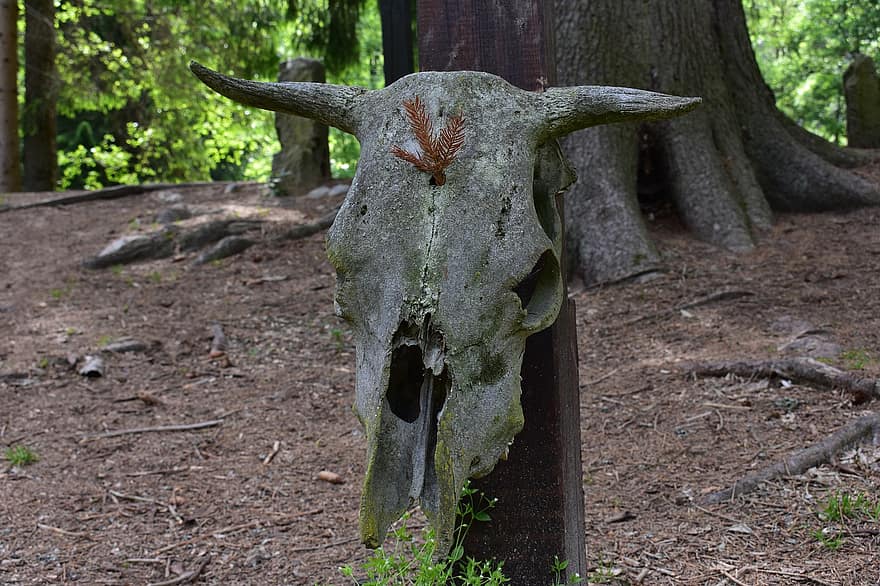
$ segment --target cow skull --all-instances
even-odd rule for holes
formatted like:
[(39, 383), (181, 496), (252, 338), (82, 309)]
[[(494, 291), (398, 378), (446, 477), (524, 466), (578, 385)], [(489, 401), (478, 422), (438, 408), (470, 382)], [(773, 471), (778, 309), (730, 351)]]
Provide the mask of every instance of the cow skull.
[[(555, 199), (575, 178), (554, 139), (575, 130), (604, 123), (667, 118), (689, 111), (700, 101), (625, 88), (587, 86), (549, 89), (541, 94), (523, 91), (494, 75), (477, 72), (427, 72), (410, 75), (379, 91), (314, 83), (261, 83), (226, 77), (192, 62), (193, 73), (214, 90), (243, 104), (311, 118), (357, 136), (362, 148), (355, 178), (327, 238), (327, 252), (337, 272), (336, 307), (354, 330), (357, 368), (355, 409), (367, 432), (367, 467), (360, 512), (361, 536), (369, 547), (381, 545), (388, 527), (414, 502), (418, 502), (435, 529), (442, 549), (451, 543), (458, 500), (466, 479), (489, 473), (522, 427), (520, 372), (526, 337), (552, 324), (562, 304), (561, 227)], [(453, 133), (458, 148), (442, 151), (443, 132)], [(438, 176), (430, 165), (450, 151)]]

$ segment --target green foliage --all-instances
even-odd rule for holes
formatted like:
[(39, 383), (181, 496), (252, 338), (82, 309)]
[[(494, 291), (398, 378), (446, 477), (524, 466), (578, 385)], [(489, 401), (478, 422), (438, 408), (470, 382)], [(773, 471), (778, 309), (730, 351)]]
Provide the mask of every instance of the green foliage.
[(824, 522), (834, 525), (813, 531), (812, 536), (824, 547), (831, 550), (837, 550), (846, 542), (844, 529), (848, 523), (880, 523), (880, 500), (864, 493), (853, 494), (848, 492), (836, 491), (829, 495), (824, 504), (818, 513), (818, 517)]
[(17, 445), (12, 447), (7, 448), (5, 452), (5, 458), (11, 465), (20, 467), (35, 463), (39, 460), (37, 454), (25, 446), (21, 445)]
[(577, 574), (573, 575), (566, 580), (565, 573), (569, 565), (569, 560), (561, 560), (558, 556), (554, 556), (554, 559), (551, 565), (551, 573), (553, 576), (553, 582), (552, 586), (564, 586), (583, 583), (583, 578)]
[(876, 0), (743, 0), (753, 45), (763, 77), (775, 94), (779, 108), (805, 128), (835, 142), (845, 143), (845, 101), (843, 95), (843, 73), (857, 51), (880, 60), (880, 12), (876, 6)]
[(875, 361), (868, 352), (862, 349), (851, 349), (842, 353), (840, 357), (843, 360), (845, 367), (851, 370), (863, 370), (867, 365), (871, 364)]
[(832, 551), (835, 551), (843, 545), (844, 541), (843, 537), (838, 533), (827, 529), (817, 530), (813, 531), (812, 536), (824, 547)]
[(458, 511), (460, 523), (456, 530), (454, 546), (448, 556), (435, 559), (438, 553), (436, 538), (432, 529), (424, 529), (418, 539), (405, 525), (408, 515), (404, 516), (402, 526), (393, 532), (393, 544), (387, 549), (383, 547), (376, 550), (360, 569), (367, 574), (365, 580), (356, 580), (354, 569), (350, 566), (340, 567), (340, 572), (359, 586), (431, 586), (441, 584), (464, 586), (495, 586), (509, 583), (502, 570), (503, 562), (489, 561), (477, 561), (464, 555), (464, 539), (473, 521), (486, 522), (490, 520), (488, 512), (495, 504), (495, 499), (487, 499), (477, 490), (466, 485)]
[(880, 521), (880, 500), (872, 499), (864, 493), (859, 493), (855, 495), (845, 492), (837, 491), (829, 496), (823, 508), (820, 512), (820, 518), (833, 522), (841, 523), (851, 520), (869, 519), (875, 521)]
[[(182, 0), (60, 0), (56, 2), (57, 66), (60, 79), (58, 103), (59, 188), (98, 188), (108, 184), (165, 181), (268, 179), (272, 156), (278, 149), (273, 113), (240, 106), (212, 92), (191, 75), (187, 66), (192, 58), (230, 75), (274, 81), (280, 60), (300, 55), (325, 58), (329, 82), (378, 87), (382, 84), (381, 30), (376, 0), (238, 0), (227, 2)], [(351, 176), (359, 149), (355, 139), (334, 132), (331, 141), (333, 170), (340, 175)]]

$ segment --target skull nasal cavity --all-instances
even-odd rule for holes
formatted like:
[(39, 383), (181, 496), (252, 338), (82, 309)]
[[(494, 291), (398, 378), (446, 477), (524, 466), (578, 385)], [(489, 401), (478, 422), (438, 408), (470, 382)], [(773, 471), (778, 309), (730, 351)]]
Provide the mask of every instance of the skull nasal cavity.
[(403, 345), (394, 350), (392, 356), (388, 389), (386, 396), (392, 411), (396, 416), (405, 421), (411, 423), (417, 420), (420, 414), (420, 391), (424, 375), (424, 368), (421, 349), (417, 346), (413, 345)]

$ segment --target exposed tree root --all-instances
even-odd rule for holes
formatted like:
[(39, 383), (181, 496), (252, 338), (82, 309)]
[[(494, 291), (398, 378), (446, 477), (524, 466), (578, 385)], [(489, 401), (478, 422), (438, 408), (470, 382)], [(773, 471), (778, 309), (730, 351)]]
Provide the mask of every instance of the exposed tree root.
[(0, 213), (4, 212), (29, 209), (39, 207), (46, 207), (68, 205), (85, 202), (114, 199), (151, 192), (173, 189), (179, 189), (208, 186), (216, 186), (215, 182), (197, 182), (193, 183), (165, 183), (134, 185), (120, 185), (92, 191), (79, 192), (60, 196), (53, 196), (37, 201), (20, 204), (11, 204), (0, 206)]
[(310, 236), (318, 232), (329, 228), (333, 223), (339, 210), (338, 206), (337, 208), (313, 222), (295, 226), (287, 230), (275, 237), (276, 241), (292, 240)]
[(793, 381), (830, 389), (841, 389), (851, 394), (853, 402), (857, 404), (880, 398), (880, 381), (873, 379), (860, 377), (811, 358), (797, 357), (777, 360), (759, 361), (725, 361), (684, 365), (683, 369), (688, 373), (705, 376), (724, 376), (731, 374), (747, 378), (760, 377), (764, 378), (775, 377), (782, 377)]
[(761, 470), (754, 474), (739, 479), (729, 488), (706, 495), (700, 500), (701, 504), (717, 504), (751, 492), (763, 483), (778, 478), (796, 476), (802, 474), (811, 468), (830, 461), (838, 452), (851, 445), (866, 438), (880, 436), (880, 414), (873, 413), (851, 422), (820, 442), (788, 456), (783, 460)]
[[(97, 255), (82, 262), (86, 268), (99, 269), (136, 262), (171, 257), (177, 252), (190, 252), (213, 245), (198, 256), (192, 264), (199, 265), (238, 254), (255, 244), (257, 240), (242, 236), (265, 228), (269, 221), (257, 218), (223, 218), (190, 226), (172, 224), (152, 233), (125, 236), (113, 242)], [(276, 243), (310, 236), (329, 227), (335, 219), (338, 207), (315, 221), (273, 231), (277, 235), (268, 237)]]

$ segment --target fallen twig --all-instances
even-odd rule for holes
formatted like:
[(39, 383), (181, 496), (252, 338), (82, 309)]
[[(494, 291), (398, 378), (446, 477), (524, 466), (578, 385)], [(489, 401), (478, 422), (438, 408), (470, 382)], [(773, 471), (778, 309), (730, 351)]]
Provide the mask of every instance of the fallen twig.
[(702, 504), (718, 504), (753, 491), (761, 483), (778, 478), (796, 476), (802, 474), (811, 468), (830, 461), (836, 453), (866, 437), (880, 433), (880, 414), (872, 413), (851, 422), (820, 442), (786, 457), (785, 459), (737, 481), (729, 488), (711, 493), (701, 499)]
[(266, 456), (262, 462), (263, 465), (267, 465), (271, 463), (271, 462), (280, 450), (280, 441), (275, 441), (272, 449), (270, 453)]
[(291, 549), (286, 551), (295, 552), (300, 552), (313, 551), (330, 548), (336, 546), (346, 544), (357, 540), (357, 537), (352, 537), (344, 539), (319, 545), (313, 546), (307, 546), (296, 548)]
[(153, 504), (167, 509), (173, 518), (180, 524), (184, 523), (183, 519), (172, 504), (160, 500), (147, 497), (141, 497), (133, 495), (129, 495), (112, 490), (108, 492), (112, 495), (120, 499)]
[(801, 581), (812, 582), (821, 586), (833, 586), (832, 584), (806, 574), (802, 574), (759, 568), (754, 568), (758, 572), (781, 576), (795, 579)]
[(56, 533), (62, 535), (72, 537), (83, 538), (91, 540), (93, 539), (90, 536), (84, 533), (74, 532), (60, 528), (39, 523), (37, 525), (38, 528)]
[(283, 526), (291, 523), (299, 518), (316, 514), (323, 512), (323, 507), (309, 511), (284, 517), (266, 522), (257, 520), (246, 523), (226, 527), (216, 530), (204, 535), (177, 542), (161, 547), (154, 552), (154, 555), (159, 555), (176, 548), (194, 544), (205, 541), (213, 537), (214, 538), (245, 529), (255, 528), (264, 525), (272, 525)]
[(132, 477), (136, 477), (152, 475), (157, 475), (174, 474), (184, 472), (188, 472), (194, 470), (198, 470), (204, 468), (199, 466), (185, 466), (183, 467), (176, 467), (165, 469), (147, 470), (143, 471), (129, 472), (124, 473), (124, 476)]
[(60, 196), (54, 195), (47, 199), (21, 204), (11, 204), (4, 206), (0, 206), (0, 213), (10, 211), (29, 209), (39, 207), (47, 207), (73, 204), (92, 201), (114, 199), (151, 192), (172, 189), (182, 189), (186, 188), (217, 185), (216, 183), (204, 182), (194, 183), (165, 183), (134, 185), (119, 185), (91, 191), (80, 192)]
[(723, 575), (729, 580), (735, 584), (739, 586), (749, 586), (721, 568), (717, 568), (719, 572)]
[(161, 582), (150, 583), (146, 586), (173, 586), (192, 582), (197, 579), (210, 561), (211, 557), (210, 555), (206, 555), (197, 567), (193, 570), (181, 574), (177, 577), (173, 579)]
[(644, 321), (654, 319), (685, 310), (691, 309), (712, 303), (722, 301), (726, 301), (754, 295), (752, 291), (724, 289), (686, 303), (678, 305), (674, 307), (631, 319), (623, 323), (624, 327)]
[(172, 432), (196, 430), (214, 427), (222, 424), (225, 419), (219, 419), (197, 423), (163, 426), (136, 428), (117, 430), (110, 431), (82, 438), (79, 442), (80, 444), (92, 441), (125, 435), (159, 432)]
[(880, 398), (880, 381), (860, 377), (806, 356), (776, 360), (758, 361), (724, 361), (682, 365), (682, 369), (689, 374), (718, 377), (732, 374), (746, 378), (760, 377), (764, 378), (775, 377), (785, 378), (797, 382), (814, 385), (824, 388), (839, 388), (863, 399), (855, 402), (865, 402), (865, 399), (873, 399)]

